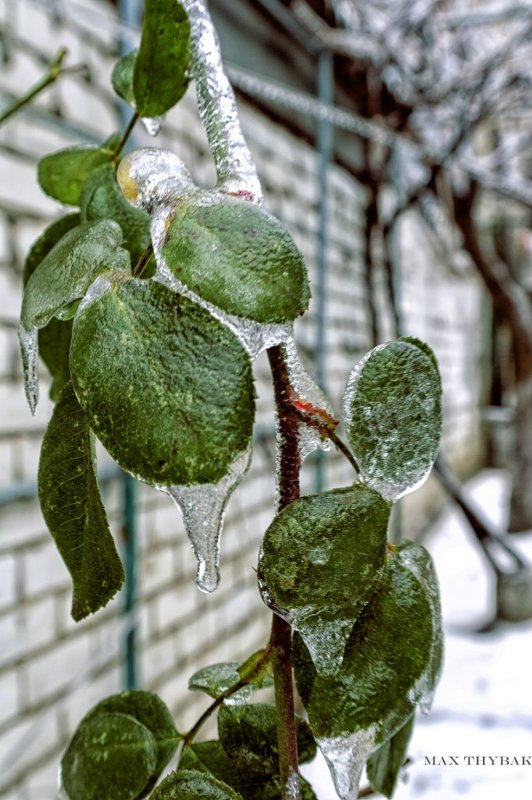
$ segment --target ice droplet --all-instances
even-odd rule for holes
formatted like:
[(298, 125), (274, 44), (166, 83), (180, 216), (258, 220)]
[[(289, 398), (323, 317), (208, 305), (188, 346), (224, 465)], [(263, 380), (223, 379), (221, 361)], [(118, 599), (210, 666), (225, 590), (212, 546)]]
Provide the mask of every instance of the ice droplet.
[(150, 136), (154, 137), (158, 135), (160, 131), (165, 118), (163, 114), (162, 116), (150, 117), (142, 117), (141, 120), (147, 132)]
[(230, 496), (248, 469), (251, 458), (251, 446), (239, 455), (230, 468), (228, 472), (218, 483), (187, 486), (156, 486), (156, 488), (170, 496), (181, 510), (186, 531), (198, 563), (196, 582), (199, 589), (204, 592), (211, 593), (217, 588), (219, 581), (219, 546), (225, 508)]
[(326, 676), (335, 674), (341, 666), (347, 641), (355, 621), (351, 619), (341, 619), (325, 620), (316, 614), (314, 620), (289, 619), (291, 626), (298, 630), (310, 654), (317, 671), (321, 675)]
[(172, 152), (152, 147), (148, 147), (133, 151), (124, 157), (120, 163), (117, 172), (117, 180), (125, 197), (132, 205), (142, 208), (150, 213), (154, 207), (163, 204), (174, 206), (176, 201), (184, 195), (197, 190), (189, 171), (181, 159)]
[(341, 800), (356, 800), (362, 771), (369, 756), (375, 748), (375, 732), (373, 726), (366, 730), (335, 737), (317, 737), (316, 741), (326, 760), (334, 782), (336, 790)]
[(33, 327), (28, 331), (21, 325), (18, 332), (23, 364), (25, 394), (31, 412), (34, 416), (39, 397), (38, 366), (38, 333), (37, 328)]

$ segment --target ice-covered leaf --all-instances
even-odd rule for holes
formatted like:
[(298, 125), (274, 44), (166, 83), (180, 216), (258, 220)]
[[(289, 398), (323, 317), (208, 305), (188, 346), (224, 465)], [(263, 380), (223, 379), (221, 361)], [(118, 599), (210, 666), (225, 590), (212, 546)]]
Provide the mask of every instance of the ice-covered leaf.
[(103, 220), (94, 223), (82, 224), (67, 232), (38, 265), (29, 278), (25, 288), (21, 313), (21, 324), (28, 332), (33, 328), (43, 328), (62, 310), (83, 297), (90, 285), (98, 275), (111, 270), (128, 270), (130, 265), (129, 254), (121, 248), (122, 234), (119, 226), (111, 220)]
[(124, 578), (122, 566), (111, 535), (97, 485), (95, 470), (94, 442), (86, 416), (80, 408), (71, 386), (67, 384), (61, 393), (43, 441), (38, 474), (39, 498), (44, 518), (73, 580), (72, 616), (76, 621), (104, 606), (115, 594), (121, 586)]
[(130, 690), (105, 698), (89, 711), (83, 721), (87, 721), (99, 716), (111, 713), (124, 714), (135, 719), (151, 732), (156, 742), (156, 762), (152, 772), (151, 780), (147, 785), (147, 789), (151, 789), (164, 768), (173, 756), (181, 737), (176, 729), (171, 713), (159, 696), (151, 692), (138, 690)]
[[(180, 760), (180, 768), (208, 773), (232, 787), (241, 794), (243, 800), (279, 800), (281, 793), (280, 780), (278, 774), (272, 776), (256, 774), (251, 774), (238, 768), (233, 760), (226, 754), (219, 741), (209, 741), (194, 744), (185, 748)], [(300, 777), (301, 791), (302, 800), (315, 800), (315, 795), (309, 784)]]
[[(120, 163), (117, 172), (117, 180), (121, 190), (128, 202), (134, 206), (145, 210), (151, 213), (158, 204), (174, 203), (181, 196), (195, 190), (195, 185), (189, 171), (181, 159), (172, 152), (156, 148), (143, 148), (134, 151), (125, 156)], [(162, 221), (162, 238), (166, 235), (165, 227), (166, 223)]]
[(72, 328), (72, 321), (63, 321), (52, 319), (38, 334), (39, 353), (49, 371), (52, 378), (52, 383), (50, 389), (50, 397), (56, 403), (63, 388), (70, 380), (69, 356)]
[(70, 213), (51, 223), (33, 243), (26, 257), (23, 268), (23, 282), (25, 286), (34, 271), (44, 258), (67, 232), (78, 225), (81, 221), (79, 213)]
[(134, 718), (120, 713), (107, 713), (88, 719), (82, 720), (61, 761), (61, 782), (69, 800), (101, 800), (106, 797), (115, 800), (133, 800), (141, 796), (155, 769), (157, 748), (155, 739), (149, 730)]
[(378, 793), (391, 798), (395, 790), (400, 771), (406, 759), (408, 747), (414, 727), (415, 718), (413, 714), (410, 719), (387, 741), (369, 758), (366, 766), (368, 778), (373, 789)]
[(312, 655), (316, 667), (321, 674), (333, 674), (341, 664), (346, 643), (356, 620), (368, 602), (380, 580), (385, 567), (386, 537), (390, 506), (378, 493), (358, 482), (350, 488), (333, 490), (317, 495), (303, 497), (291, 503), (276, 517), (268, 529), (263, 540), (259, 562), (259, 582), (263, 600), (300, 633)]
[(189, 80), (190, 40), (190, 23), (182, 5), (178, 0), (145, 0), (141, 41), (134, 64), (133, 75), (133, 90), (136, 108), (141, 117), (155, 117), (163, 114), (175, 105), (186, 91)]
[(179, 770), (168, 775), (156, 788), (150, 796), (150, 800), (243, 800), (242, 796), (235, 791), (231, 787), (209, 774), (195, 770)]
[(317, 674), (308, 651), (300, 638), (296, 635), (294, 651), (296, 678), (314, 736), (330, 767), (338, 793), (343, 800), (356, 799), (361, 771), (371, 753), (389, 739), (411, 716), (426, 692), (427, 674), (434, 675), (440, 666), (435, 663), (440, 635), (440, 620), (435, 618), (432, 591), (418, 577), (418, 566), (411, 572), (398, 552), (388, 555), (387, 575), (356, 622), (346, 649), (342, 665), (334, 676), (324, 676)]
[(111, 75), (111, 82), (114, 90), (118, 96), (134, 107), (135, 105), (135, 100), (133, 88), (133, 75), (137, 51), (136, 49), (124, 55), (116, 62)]
[(216, 483), (222, 479), (239, 454), (247, 451), (250, 442), (254, 415), (254, 397), (250, 358), (234, 335), (205, 311), (189, 300), (152, 281), (129, 279), (117, 275), (114, 279), (93, 285), (94, 300), (82, 304), (74, 322), (70, 362), (75, 390), (96, 434), (110, 453), (124, 469), (150, 483), (166, 486)]
[[(221, 706), (218, 717), (218, 730), (220, 743), (234, 765), (244, 773), (258, 775), (277, 775), (279, 768), (279, 754), (277, 738), (277, 711), (275, 706), (267, 704), (253, 704), (238, 706)], [(316, 751), (314, 739), (306, 722), (296, 718), (299, 763), (306, 763), (314, 758)]]
[(196, 192), (184, 197), (176, 203), (174, 212), (167, 222), (168, 226), (162, 249), (162, 256), (171, 273), (183, 284), (204, 299), (227, 313), (264, 323), (283, 323), (293, 320), (307, 308), (310, 297), (309, 285), (303, 258), (289, 234), (275, 218), (262, 209), (241, 199), (228, 197), (217, 193)]
[[(191, 690), (203, 691), (213, 698), (216, 699), (220, 697), (228, 690), (235, 686), (241, 681), (241, 677), (238, 671), (239, 666), (238, 662), (225, 662), (211, 665), (201, 669), (192, 675), (187, 686)], [(249, 685), (241, 688), (232, 694), (225, 702), (231, 704), (235, 704), (246, 703), (251, 695), (252, 687)]]
[[(113, 220), (118, 223), (123, 235), (123, 246), (130, 252), (133, 267), (149, 246), (151, 242), (150, 229), (151, 220), (148, 214), (140, 209), (135, 208), (127, 202), (117, 183), (114, 167), (110, 164), (104, 164), (97, 168), (84, 184), (81, 195), (81, 213), (83, 222), (108, 219)], [(148, 277), (145, 269), (142, 277)], [(155, 271), (153, 266), (151, 272)]]
[(38, 176), (39, 184), (46, 194), (68, 205), (77, 206), (80, 202), (82, 185), (95, 168), (112, 160), (114, 151), (108, 146), (97, 147), (85, 145), (77, 145), (72, 147), (50, 154), (41, 159), (38, 164)]
[(417, 488), (430, 473), (438, 450), (441, 430), (441, 383), (435, 359), (427, 345), (415, 339), (392, 341), (374, 348), (356, 365), (349, 379), (344, 401), (346, 422), (349, 439), (364, 480), (387, 499), (392, 501)]

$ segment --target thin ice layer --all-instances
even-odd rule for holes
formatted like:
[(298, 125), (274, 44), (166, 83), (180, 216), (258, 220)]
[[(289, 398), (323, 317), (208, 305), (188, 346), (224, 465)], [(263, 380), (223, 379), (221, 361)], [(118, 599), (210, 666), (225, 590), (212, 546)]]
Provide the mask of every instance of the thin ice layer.
[(38, 333), (37, 328), (33, 327), (28, 331), (21, 325), (18, 332), (23, 364), (25, 394), (32, 414), (34, 416), (39, 396), (38, 365)]
[(353, 734), (335, 737), (318, 737), (316, 741), (325, 758), (333, 779), (337, 793), (342, 800), (357, 800), (361, 775), (368, 758), (375, 748), (375, 731), (373, 726), (366, 730), (357, 732)]
[(218, 483), (190, 486), (156, 486), (159, 490), (169, 495), (182, 511), (185, 528), (198, 563), (196, 582), (199, 589), (207, 593), (213, 592), (219, 584), (219, 562), (220, 538), (225, 508), (232, 493), (248, 469), (251, 458), (251, 446), (236, 459), (225, 476)]

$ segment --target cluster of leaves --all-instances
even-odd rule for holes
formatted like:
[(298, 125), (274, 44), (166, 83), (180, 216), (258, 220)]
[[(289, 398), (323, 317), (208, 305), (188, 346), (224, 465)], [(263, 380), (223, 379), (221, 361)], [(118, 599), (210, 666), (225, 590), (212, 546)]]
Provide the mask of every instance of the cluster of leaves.
[[(124, 469), (158, 488), (212, 486), (224, 480), (250, 444), (255, 413), (251, 354), (228, 315), (245, 325), (268, 326), (292, 322), (309, 305), (309, 287), (303, 260), (289, 235), (271, 215), (240, 198), (197, 189), (170, 155), (150, 149), (126, 158), (116, 173), (126, 136), (113, 135), (100, 147), (74, 147), (46, 157), (39, 163), (39, 180), (44, 191), (64, 204), (79, 207), (46, 229), (27, 255), (21, 320), (23, 345), (38, 329), (39, 351), (51, 374), (55, 411), (44, 439), (39, 470), (39, 493), (43, 514), (73, 580), (72, 616), (78, 620), (104, 606), (122, 585), (123, 572), (98, 491), (94, 453), (95, 435)], [(295, 676), (310, 722), (297, 721), (300, 762), (313, 759), (317, 742), (328, 759), (341, 797), (353, 797), (364, 762), (374, 788), (390, 796), (405, 754), (416, 706), (433, 690), (441, 665), (441, 639), (437, 585), (428, 553), (412, 542), (390, 547), (386, 539), (392, 503), (426, 479), (437, 452), (441, 422), (441, 389), (437, 365), (427, 345), (407, 337), (374, 349), (354, 368), (345, 396), (345, 427), (360, 476), (352, 486), (298, 499), (278, 514), (264, 536), (259, 563), (259, 583), (264, 602), (295, 629)], [(190, 688), (208, 693), (218, 714), (218, 741), (194, 743), (196, 729), (181, 736), (162, 700), (147, 692), (126, 693), (103, 700), (82, 720), (62, 760), (62, 787), (69, 800), (135, 800), (151, 793), (152, 800), (276, 800), (281, 796), (276, 706), (249, 702), (252, 689), (269, 683), (270, 646), (245, 662), (210, 666), (191, 677)], [(173, 106), (187, 89), (190, 29), (185, 12), (176, 0), (147, 0), (140, 49), (120, 59), (113, 73), (114, 90), (134, 106), (136, 116), (156, 118)], [(182, 746), (178, 770), (154, 788), (180, 741)], [(310, 786), (302, 781), (303, 800), (315, 797)]]

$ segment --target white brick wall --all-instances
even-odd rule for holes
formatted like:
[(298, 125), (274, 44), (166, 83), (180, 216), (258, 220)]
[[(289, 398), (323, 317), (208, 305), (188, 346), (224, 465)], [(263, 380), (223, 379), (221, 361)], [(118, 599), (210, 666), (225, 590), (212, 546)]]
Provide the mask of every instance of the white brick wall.
[[(53, 796), (57, 762), (66, 740), (87, 709), (102, 697), (122, 688), (120, 641), (116, 631), (123, 599), (119, 597), (105, 610), (76, 626), (69, 617), (71, 595), (68, 575), (44, 526), (37, 504), (28, 500), (0, 506), (0, 767), (17, 743), (23, 748), (0, 776), (0, 795), (15, 800), (37, 800)], [(146, 487), (138, 486), (139, 580), (138, 638), (140, 643), (139, 667), (144, 688), (155, 688), (178, 715), (177, 724), (182, 730), (192, 724), (206, 704), (203, 696), (186, 690), (189, 675), (199, 667), (228, 658), (244, 658), (266, 642), (270, 619), (258, 596), (254, 569), (261, 535), (271, 520), (275, 493), (271, 449), (260, 443), (255, 449), (251, 471), (228, 505), (221, 557), (222, 584), (214, 598), (198, 593), (193, 583), (195, 562), (176, 507), (168, 498)], [(450, 273), (437, 264), (423, 230), (414, 219), (405, 223), (402, 302), (408, 332), (426, 338), (441, 359), (447, 409), (446, 444), (454, 457), (470, 463), (478, 453), (478, 344), (482, 297), (475, 279)], [(35, 161), (45, 153), (77, 141), (51, 117), (34, 120), (26, 113), (0, 129), (0, 322), (17, 320), (20, 305), (21, 267), (25, 252), (47, 220), (61, 214), (61, 209), (35, 186)], [(369, 346), (369, 323), (360, 242), (365, 192), (344, 170), (333, 168), (330, 174), (330, 205), (327, 325), (327, 384), (334, 407), (339, 411), (345, 382), (353, 363)], [(242, 103), (242, 123), (266, 191), (266, 206), (283, 219), (308, 261), (311, 280), (315, 286), (317, 163), (314, 151)], [(36, 104), (44, 112), (58, 105), (67, 120), (106, 136), (118, 124), (99, 87), (109, 74), (112, 60), (61, 26), (27, 0), (0, 5), (0, 24), (8, 19), (18, 35), (37, 42), (51, 56), (66, 38), (72, 52), (71, 61), (88, 61), (95, 76), (91, 87), (70, 78), (43, 95)], [(35, 481), (40, 438), (52, 410), (44, 380), (37, 415), (31, 419), (23, 398), (15, 328), (0, 323), (0, 494)], [(214, 172), (191, 92), (171, 115), (157, 144), (178, 151), (200, 184), (213, 185)], [(0, 85), (18, 92), (43, 73), (36, 60), (14, 48)], [(273, 425), (267, 359), (261, 355), (256, 364), (258, 427), (269, 430)], [(404, 503), (405, 526), (410, 532), (431, 507), (436, 491), (431, 484)], [(296, 324), (297, 337), (306, 355), (315, 350), (315, 298), (308, 315)], [(333, 453), (326, 459), (328, 483), (341, 486), (353, 479), (349, 467)], [(105, 487), (104, 496), (114, 528), (118, 527), (123, 496), (119, 482)], [(1, 146), (7, 141), (34, 155), (33, 161), (6, 155)], [(98, 24), (92, 33), (110, 43), (111, 26)], [(302, 482), (312, 492), (315, 474), (306, 466)], [(141, 130), (136, 138), (139, 145), (153, 142)], [(86, 5), (105, 8), (101, 0), (85, 0)], [(82, 679), (89, 665), (105, 664)]]

